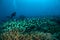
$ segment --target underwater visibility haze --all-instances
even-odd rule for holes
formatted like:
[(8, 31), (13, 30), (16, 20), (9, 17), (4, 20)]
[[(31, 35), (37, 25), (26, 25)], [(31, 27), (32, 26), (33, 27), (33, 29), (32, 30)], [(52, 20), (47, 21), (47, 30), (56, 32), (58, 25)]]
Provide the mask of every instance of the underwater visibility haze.
[(60, 0), (0, 0), (0, 40), (60, 40)]
[(0, 3), (0, 16), (4, 17), (2, 16), (4, 15), (5, 16), (10, 15), (12, 12), (16, 11), (17, 12), (17, 16), (20, 15), (32, 16), (36, 16), (47, 15), (60, 15), (60, 0), (1, 0)]

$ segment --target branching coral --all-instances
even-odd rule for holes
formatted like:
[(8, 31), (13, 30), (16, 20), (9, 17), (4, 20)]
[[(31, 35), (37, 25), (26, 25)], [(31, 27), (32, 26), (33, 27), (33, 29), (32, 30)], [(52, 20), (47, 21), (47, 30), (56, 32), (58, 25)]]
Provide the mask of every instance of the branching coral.
[(49, 39), (47, 40), (52, 40), (52, 35), (49, 33), (41, 33), (43, 32), (39, 33), (41, 32), (35, 33), (28, 34), (26, 33), (27, 34), (22, 34), (17, 31), (19, 30), (15, 31), (16, 30), (12, 31), (11, 29), (11, 31), (3, 33), (2, 35), (1, 33), (1, 39), (4, 40), (44, 40), (42, 39), (46, 40)]
[(52, 34), (57, 33), (57, 29), (59, 34), (59, 30), (56, 28), (60, 28), (59, 27), (56, 22), (52, 21), (48, 18), (36, 18), (32, 17), (34, 18), (27, 18), (23, 20), (16, 20), (18, 21), (14, 20), (12, 20), (14, 21), (10, 20), (6, 22), (1, 26), (5, 28), (1, 31), (3, 31), (0, 36), (0, 39), (5, 40), (54, 40), (55, 37), (53, 37), (54, 35)]

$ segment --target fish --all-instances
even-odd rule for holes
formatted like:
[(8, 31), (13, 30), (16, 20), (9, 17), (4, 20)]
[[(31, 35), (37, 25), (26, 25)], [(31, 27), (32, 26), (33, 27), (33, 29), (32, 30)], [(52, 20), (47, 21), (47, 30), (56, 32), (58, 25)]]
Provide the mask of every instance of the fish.
[(14, 18), (16, 16), (16, 12), (14, 12), (9, 16), (5, 16), (8, 18)]
[(7, 20), (11, 20), (12, 19), (13, 20), (16, 16), (16, 12), (13, 12), (10, 16), (6, 16)]
[(16, 16), (16, 12), (13, 12), (10, 17), (10, 18), (14, 18)]

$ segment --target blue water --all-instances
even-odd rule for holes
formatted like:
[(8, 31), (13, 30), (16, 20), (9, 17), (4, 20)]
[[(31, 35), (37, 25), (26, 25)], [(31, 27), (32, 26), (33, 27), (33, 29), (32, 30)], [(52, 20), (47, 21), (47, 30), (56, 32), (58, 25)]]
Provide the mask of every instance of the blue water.
[[(27, 40), (29, 39), (29, 40), (31, 39), (30, 38), (31, 38), (34, 40), (36, 39), (37, 40), (40, 38), (42, 40), (51, 40), (51, 38), (54, 40), (60, 40), (60, 35), (59, 37), (60, 34), (60, 0), (0, 0), (0, 40), (2, 39), (3, 40), (7, 40), (5, 39), (9, 40), (12, 39), (10, 40), (14, 39), (15, 39), (15, 40), (19, 38), (19, 40), (21, 39), (26, 40), (24, 39), (27, 38), (28, 38), (28, 39), (25, 39)], [(34, 34), (30, 35), (32, 32)], [(26, 34), (30, 34), (28, 35), (24, 35)], [(7, 34), (5, 37), (6, 32)], [(36, 34), (39, 34), (39, 36), (37, 35)], [(47, 17), (44, 17), (45, 15)], [(58, 16), (59, 16), (59, 17), (55, 17)], [(16, 12), (16, 16), (15, 14)], [(43, 17), (41, 17), (42, 15)], [(41, 33), (42, 31), (42, 35)], [(21, 37), (20, 35), (21, 33)], [(36, 37), (34, 36), (36, 35)], [(44, 34), (45, 33), (47, 34)], [(14, 36), (16, 37), (13, 37)], [(31, 37), (29, 38), (28, 37)]]
[(11, 15), (11, 13), (16, 11), (17, 15), (16, 13), (17, 16), (21, 15), (30, 16), (40, 16), (53, 15), (60, 15), (60, 0), (0, 0), (0, 19), (4, 19), (4, 17)]

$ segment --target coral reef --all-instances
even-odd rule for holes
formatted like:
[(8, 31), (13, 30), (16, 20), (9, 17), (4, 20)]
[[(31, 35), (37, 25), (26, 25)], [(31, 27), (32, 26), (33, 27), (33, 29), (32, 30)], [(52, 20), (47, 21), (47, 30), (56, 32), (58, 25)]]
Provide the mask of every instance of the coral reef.
[(17, 30), (12, 31), (11, 29), (11, 31), (3, 33), (2, 35), (1, 33), (1, 39), (4, 40), (53, 40), (53, 38), (51, 34), (49, 33), (37, 32), (29, 34), (25, 33), (27, 34), (22, 34), (17, 31), (19, 30)]
[[(17, 20), (17, 22), (15, 18), (12, 22), (12, 20), (10, 20), (2, 24), (1, 27), (3, 27), (0, 34), (0, 39), (3, 40), (59, 40), (60, 38), (59, 39), (60, 31), (60, 24), (59, 26), (57, 22), (51, 20), (50, 18), (44, 17), (40, 18), (42, 17), (34, 17), (28, 18), (30, 17), (25, 18), (24, 16), (20, 16), (22, 18)], [(24, 18), (24, 19), (23, 20), (23, 18)], [(21, 21), (21, 19), (22, 19), (22, 20)]]

